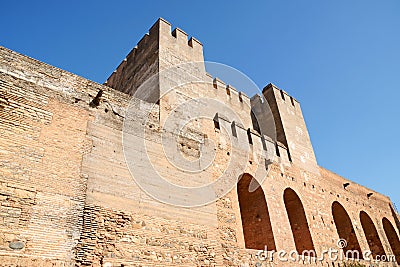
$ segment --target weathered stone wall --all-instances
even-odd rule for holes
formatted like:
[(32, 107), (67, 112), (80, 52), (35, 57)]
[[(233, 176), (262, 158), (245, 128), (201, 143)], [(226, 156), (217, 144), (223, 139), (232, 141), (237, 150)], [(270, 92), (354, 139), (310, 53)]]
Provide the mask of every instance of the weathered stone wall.
[[(314, 248), (319, 257), (324, 249), (337, 248), (338, 232), (332, 212), (332, 204), (336, 201), (342, 205), (348, 213), (361, 249), (368, 250), (369, 245), (360, 220), (360, 211), (366, 212), (373, 221), (386, 254), (394, 254), (382, 223), (384, 217), (395, 227), (399, 227), (389, 198), (345, 179), (316, 165), (313, 154), (309, 154), (312, 164), (305, 169), (301, 154), (312, 149), (299, 105), (294, 101), (296, 112), (285, 106), (293, 100), (286, 94), (285, 104), (277, 97), (281, 93), (276, 89), (273, 105), (279, 113), (282, 143), (286, 137), (286, 144), (263, 143), (260, 135), (252, 129), (249, 98), (218, 80), (207, 76), (211, 86), (205, 85), (198, 88), (182, 88), (164, 97), (155, 105), (128, 96), (129, 90), (115, 90), (0, 47), (0, 266), (269, 266), (255, 257), (257, 251), (246, 247), (241, 211), (236, 187), (216, 202), (194, 208), (182, 208), (162, 203), (147, 195), (134, 181), (139, 177), (146, 177), (148, 170), (142, 168), (129, 172), (124, 156), (122, 134), (126, 107), (130, 106), (131, 115), (140, 122), (140, 115), (153, 106), (151, 116), (145, 124), (147, 150), (156, 169), (172, 182), (188, 186), (194, 186), (213, 181), (221, 174), (232, 155), (229, 140), (237, 142), (241, 154), (248, 155), (242, 171), (260, 181), (268, 209), (268, 216), (261, 215), (249, 219), (261, 221), (268, 217), (276, 249), (289, 251), (297, 248), (292, 229), (294, 224), (289, 219), (288, 213), (295, 216), (300, 209), (293, 210), (284, 196), (287, 189), (293, 190), (300, 200), (307, 222), (298, 225), (309, 229)], [(205, 96), (217, 99), (239, 114), (244, 124), (235, 126), (236, 138), (231, 130), (232, 120), (229, 116), (219, 116), (218, 121), (222, 129), (216, 129), (212, 121), (202, 121), (177, 136), (162, 129), (163, 120), (171, 113), (172, 108), (187, 98), (200, 98)], [(148, 59), (162, 69), (190, 60), (202, 60), (202, 51), (197, 40), (187, 41), (187, 36), (179, 29), (172, 36), (168, 22), (161, 21), (163, 29), (158, 36), (159, 43), (142, 43), (159, 51), (160, 56)], [(197, 158), (201, 150), (200, 143), (207, 139), (217, 144), (215, 163), (199, 175), (180, 173), (163, 157), (162, 134), (178, 145), (179, 152), (189, 159)], [(140, 139), (139, 128), (126, 128), (129, 138)], [(123, 84), (127, 76), (115, 76), (115, 84)], [(143, 153), (140, 147), (130, 147), (132, 155)], [(264, 160), (272, 155), (273, 164), (266, 169)], [(300, 153), (289, 153), (293, 141)], [(275, 261), (275, 266), (296, 266), (292, 264)], [(298, 139), (296, 133), (299, 124), (304, 136)], [(296, 240), (308, 238), (300, 230)], [(102, 93), (97, 104), (93, 100), (101, 89)], [(333, 264), (327, 260), (315, 265), (326, 266)], [(249, 142), (247, 129), (251, 129), (252, 145)], [(147, 62), (147, 57), (142, 54), (140, 62)], [(160, 190), (166, 196), (176, 193)], [(202, 197), (190, 195), (188, 200)], [(147, 66), (139, 70), (145, 73)]]
[(86, 194), (87, 178), (81, 170), (83, 156), (91, 151), (92, 144), (86, 135), (88, 122), (93, 118), (88, 104), (101, 88), (105, 91), (105, 98), (109, 93), (114, 103), (126, 96), (110, 89), (4, 48), (0, 48), (0, 96), (2, 104), (0, 108), (0, 140), (1, 144), (0, 161), (1, 193), (0, 266), (24, 266), (72, 263), (74, 259), (74, 248), (78, 242), (82, 225), (82, 216)]
[[(38, 86), (2, 73), (1, 78), (1, 92), (7, 103), (1, 111), (1, 136), (2, 144), (1, 163), (2, 191), (3, 198), (2, 205), (3, 210), (7, 212), (3, 218), (4, 222), (2, 229), (2, 253), (17, 255), (29, 254), (39, 257), (53, 257), (66, 260), (72, 259), (73, 255), (72, 250), (79, 237), (79, 224), (78, 215), (81, 211), (86, 191), (85, 178), (81, 176), (80, 169), (82, 158), (88, 145), (85, 135), (88, 116), (87, 112), (47, 96), (44, 90)], [(13, 250), (10, 242), (23, 242), (25, 247), (21, 250)]]

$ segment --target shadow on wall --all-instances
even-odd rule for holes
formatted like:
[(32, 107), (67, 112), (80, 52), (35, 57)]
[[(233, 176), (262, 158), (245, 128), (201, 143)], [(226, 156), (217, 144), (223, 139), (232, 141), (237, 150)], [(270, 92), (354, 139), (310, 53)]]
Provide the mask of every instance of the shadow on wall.
[(339, 202), (335, 201), (332, 205), (332, 212), (337, 231), (340, 239), (343, 239), (347, 241), (347, 245), (344, 249), (344, 252), (347, 253), (350, 251), (358, 251), (358, 255), (351, 255), (356, 257), (356, 259), (362, 259), (362, 253), (355, 231), (353, 227), (352, 222), (347, 212), (343, 206)]
[(390, 205), (391, 213), (392, 211), (392, 216), (394, 217), (395, 223), (400, 234), (400, 221), (398, 215), (395, 211), (392, 205)]
[[(266, 245), (268, 250), (276, 250), (276, 246), (271, 224), (269, 212), (263, 189), (251, 175), (246, 173), (240, 179), (237, 186), (238, 197), (241, 215), (245, 244), (246, 248), (261, 250), (265, 249)], [(257, 188), (256, 190), (252, 191), (251, 189), (253, 186)], [(251, 182), (255, 184), (251, 186)], [(253, 204), (257, 203), (257, 205)]]
[(297, 251), (301, 256), (304, 251), (315, 251), (314, 244), (312, 239), (303, 205), (299, 197), (295, 191), (288, 187), (284, 192), (284, 201), (289, 220), (291, 227), (293, 236)]
[(400, 266), (400, 240), (396, 232), (394, 227), (389, 220), (385, 217), (382, 220), (383, 229), (384, 229), (386, 236), (389, 242), (391, 248), (395, 256), (397, 262)]
[(366, 212), (362, 211), (360, 213), (360, 219), (362, 227), (370, 249), (374, 258), (376, 258), (380, 256), (386, 256), (386, 254), (381, 241), (379, 235), (373, 222), (371, 218)]

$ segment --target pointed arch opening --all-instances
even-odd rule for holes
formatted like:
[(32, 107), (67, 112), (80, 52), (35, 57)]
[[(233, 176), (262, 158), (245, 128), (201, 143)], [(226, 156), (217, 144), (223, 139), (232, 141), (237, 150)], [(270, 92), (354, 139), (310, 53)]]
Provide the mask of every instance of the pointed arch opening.
[(386, 218), (383, 218), (382, 221), (383, 228), (392, 250), (396, 259), (398, 265), (399, 264), (400, 266), (400, 241), (395, 229), (391, 222)]
[(386, 256), (386, 254), (379, 236), (375, 226), (372, 220), (366, 212), (362, 211), (360, 213), (360, 219), (363, 230), (373, 257), (376, 258), (378, 257), (383, 258), (380, 256)]
[(297, 252), (301, 255), (306, 251), (314, 251), (315, 257), (315, 251), (314, 244), (312, 239), (303, 205), (300, 199), (295, 191), (288, 187), (284, 192), (284, 201), (292, 232)]
[(264, 250), (266, 246), (268, 250), (276, 250), (276, 246), (271, 224), (269, 212), (263, 189), (256, 180), (249, 174), (243, 174), (240, 179), (237, 186), (237, 190), (241, 216), (245, 246), (246, 248), (253, 249)]
[(361, 249), (350, 218), (347, 212), (344, 208), (339, 202), (335, 201), (332, 205), (332, 212), (337, 231), (340, 239), (346, 240), (347, 245), (343, 249), (348, 258), (358, 259), (362, 259), (362, 254)]

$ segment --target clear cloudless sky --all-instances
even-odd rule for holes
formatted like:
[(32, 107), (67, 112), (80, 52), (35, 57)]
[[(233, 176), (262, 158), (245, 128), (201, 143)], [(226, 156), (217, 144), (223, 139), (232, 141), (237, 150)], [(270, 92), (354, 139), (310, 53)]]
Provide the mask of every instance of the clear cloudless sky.
[(5, 1), (1, 3), (0, 30), (0, 45), (95, 81), (102, 84), (125, 56), (148, 30), (158, 17), (163, 17), (175, 27), (179, 27), (202, 42), (206, 60), (219, 62), (232, 66), (245, 73), (261, 88), (270, 82), (285, 90), (300, 101), (319, 164), (324, 167), (356, 182), (389, 196), (400, 207), (399, 189), (400, 185), (399, 162), (400, 138), (400, 0), (373, 1), (367, 0), (347, 0), (325, 1), (315, 0), (289, 1), (285, 0), (261, 1), (71, 1)]

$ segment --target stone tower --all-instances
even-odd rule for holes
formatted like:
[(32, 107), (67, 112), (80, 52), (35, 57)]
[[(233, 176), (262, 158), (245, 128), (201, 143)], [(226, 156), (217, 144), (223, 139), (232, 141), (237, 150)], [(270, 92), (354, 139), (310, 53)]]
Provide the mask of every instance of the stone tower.
[(263, 93), (264, 96), (270, 106), (274, 116), (277, 133), (277, 140), (287, 147), (290, 156), (290, 160), (301, 168), (314, 173), (318, 173), (317, 163), (306, 125), (304, 120), (299, 102), (294, 98), (286, 93), (285, 91), (278, 88), (274, 84), (270, 84), (264, 88)]

